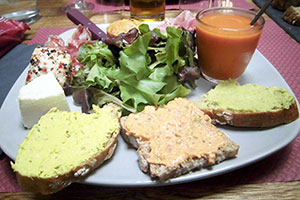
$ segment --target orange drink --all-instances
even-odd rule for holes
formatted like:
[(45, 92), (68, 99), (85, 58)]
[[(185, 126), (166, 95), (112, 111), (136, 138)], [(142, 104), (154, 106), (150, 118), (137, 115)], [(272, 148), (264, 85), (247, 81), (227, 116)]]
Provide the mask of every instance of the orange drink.
[(139, 20), (150, 21), (154, 21), (163, 20), (165, 15), (165, 0), (130, 0), (130, 10), (131, 18), (134, 18)]
[(210, 81), (217, 82), (218, 80), (235, 79), (242, 75), (251, 59), (256, 48), (264, 25), (264, 19), (261, 17), (252, 27), (250, 24), (256, 13), (247, 10), (236, 8), (211, 8), (199, 12), (197, 15), (197, 25), (196, 29), (197, 33), (197, 46), (198, 60), (203, 76)]

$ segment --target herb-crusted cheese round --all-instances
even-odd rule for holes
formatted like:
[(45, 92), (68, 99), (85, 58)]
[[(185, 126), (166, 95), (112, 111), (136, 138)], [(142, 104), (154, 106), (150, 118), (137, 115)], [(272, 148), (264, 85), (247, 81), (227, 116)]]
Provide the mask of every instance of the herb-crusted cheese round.
[(114, 113), (113, 108), (108, 106), (101, 109), (94, 105), (94, 113), (90, 114), (85, 114), (77, 112), (72, 112), (60, 111), (56, 108), (54, 108), (41, 118), (37, 124), (33, 127), (20, 146), (16, 160), (14, 164), (12, 164), (12, 168), (23, 176), (32, 177), (48, 178), (67, 173), (78, 166), (82, 165), (94, 157), (100, 152), (104, 150), (112, 135), (119, 131), (120, 127), (118, 118)]

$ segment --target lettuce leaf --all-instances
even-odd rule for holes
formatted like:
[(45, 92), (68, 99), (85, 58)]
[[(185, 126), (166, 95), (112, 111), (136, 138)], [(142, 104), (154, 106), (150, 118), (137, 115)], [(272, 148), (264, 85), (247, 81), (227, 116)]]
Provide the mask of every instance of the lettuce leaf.
[[(94, 103), (101, 105), (111, 102), (118, 104), (122, 103), (122, 108), (130, 112), (142, 111), (146, 105), (151, 105), (160, 106), (177, 97), (185, 97), (190, 93), (190, 89), (184, 86), (177, 78), (178, 69), (185, 65), (186, 50), (184, 49), (183, 36), (183, 30), (172, 27), (167, 27), (166, 33), (162, 33), (157, 29), (151, 31), (147, 25), (143, 24), (140, 28), (141, 35), (130, 45), (122, 47), (118, 58), (114, 56), (108, 45), (103, 43), (87, 44), (81, 45), (78, 55), (78, 61), (85, 65), (84, 69), (80, 70), (75, 77), (73, 82), (75, 87), (84, 84), (86, 88), (93, 87)], [(154, 33), (156, 37), (154, 41)]]

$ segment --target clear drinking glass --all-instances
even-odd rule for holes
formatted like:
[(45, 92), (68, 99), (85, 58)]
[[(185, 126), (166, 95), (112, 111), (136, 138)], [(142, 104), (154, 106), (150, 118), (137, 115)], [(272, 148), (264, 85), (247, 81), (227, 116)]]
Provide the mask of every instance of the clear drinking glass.
[(40, 18), (40, 14), (39, 9), (37, 5), (37, 1), (35, 0), (0, 0), (0, 15), (6, 18), (13, 19), (19, 21), (21, 21), (28, 24), (32, 24)]
[(91, 19), (99, 23), (111, 23), (117, 20), (123, 19), (125, 14), (124, 13), (125, 5), (124, 0), (97, 0), (96, 4), (94, 5), (96, 6), (94, 10), (93, 11), (94, 14)]
[(179, 9), (182, 10), (187, 10), (194, 11), (198, 12), (198, 11), (209, 8), (214, 6), (214, 0), (179, 0)]
[(75, 0), (74, 2), (63, 7), (62, 11), (67, 11), (69, 9), (76, 9), (82, 12), (87, 12), (92, 10), (96, 7), (95, 6), (93, 3), (85, 1), (86, 0)]
[(215, 83), (220, 80), (235, 79), (239, 78), (243, 74), (253, 55), (258, 43), (265, 22), (262, 16), (252, 27), (250, 23), (257, 13), (251, 11), (239, 8), (221, 7), (216, 7), (203, 10), (198, 13), (196, 17), (197, 21), (196, 29), (197, 33), (197, 44), (198, 62), (204, 77), (208, 80)]
[(164, 0), (130, 0), (130, 12), (131, 18), (132, 18), (145, 21), (160, 21), (164, 19), (165, 17), (165, 7), (166, 1)]

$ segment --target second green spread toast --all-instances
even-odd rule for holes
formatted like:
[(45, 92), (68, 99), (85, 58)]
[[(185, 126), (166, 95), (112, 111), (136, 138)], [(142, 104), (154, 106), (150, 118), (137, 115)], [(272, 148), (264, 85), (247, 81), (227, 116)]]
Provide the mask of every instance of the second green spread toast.
[(238, 81), (230, 80), (221, 82), (213, 89), (212, 89), (201, 98), (199, 105), (201, 109), (213, 119), (216, 123), (242, 127), (269, 127), (291, 122), (297, 119), (299, 115), (297, 104), (295, 98), (285, 89), (279, 88), (275, 86), (269, 87), (265, 87), (255, 84), (239, 85)]

